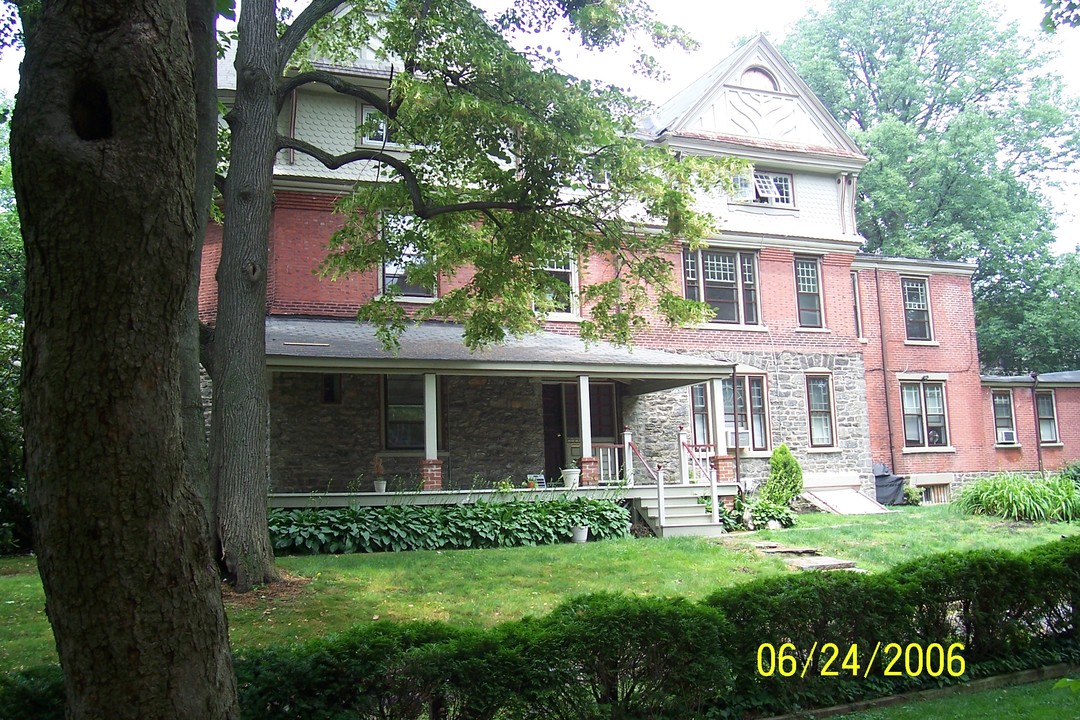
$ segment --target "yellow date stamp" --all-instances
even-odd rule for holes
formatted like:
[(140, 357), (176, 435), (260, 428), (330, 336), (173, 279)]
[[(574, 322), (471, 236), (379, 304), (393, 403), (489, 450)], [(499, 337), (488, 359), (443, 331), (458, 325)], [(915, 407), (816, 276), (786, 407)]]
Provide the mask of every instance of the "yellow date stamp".
[(757, 650), (757, 673), (764, 677), (805, 677), (808, 673), (828, 677), (849, 676), (867, 678), (877, 661), (883, 676), (939, 677), (943, 676), (958, 677), (965, 674), (966, 664), (963, 656), (964, 644), (956, 642), (946, 646), (940, 643), (921, 644), (879, 643), (872, 647), (855, 644), (841, 646), (830, 642), (813, 644), (804, 657), (793, 643), (783, 643), (778, 646), (771, 643), (762, 643)]

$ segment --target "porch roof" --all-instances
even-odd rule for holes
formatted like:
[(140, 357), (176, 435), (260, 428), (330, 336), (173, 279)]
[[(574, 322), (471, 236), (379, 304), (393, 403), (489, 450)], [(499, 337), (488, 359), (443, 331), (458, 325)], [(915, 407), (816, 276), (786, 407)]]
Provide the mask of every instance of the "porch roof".
[(317, 372), (432, 373), (452, 375), (514, 375), (566, 381), (581, 375), (621, 381), (636, 395), (689, 385), (730, 374), (734, 364), (702, 357), (644, 348), (627, 348), (604, 342), (585, 344), (579, 337), (541, 331), (475, 351), (465, 346), (462, 325), (432, 322), (411, 326), (400, 336), (400, 349), (396, 353), (383, 349), (373, 325), (354, 321), (271, 316), (266, 321), (266, 360), (268, 369)]

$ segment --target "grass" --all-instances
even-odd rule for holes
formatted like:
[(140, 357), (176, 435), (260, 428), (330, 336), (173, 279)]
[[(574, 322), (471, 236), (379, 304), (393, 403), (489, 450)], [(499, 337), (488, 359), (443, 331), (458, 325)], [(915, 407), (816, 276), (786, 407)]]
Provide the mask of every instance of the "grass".
[[(732, 535), (720, 541), (692, 538), (626, 540), (526, 548), (279, 558), (279, 567), (287, 574), (311, 580), (284, 593), (278, 588), (227, 601), (231, 638), (235, 647), (253, 647), (305, 639), (369, 622), (418, 619), (439, 620), (462, 626), (489, 626), (528, 615), (542, 615), (569, 596), (608, 589), (658, 596), (681, 595), (697, 601), (719, 588), (787, 571), (782, 561), (753, 552), (750, 542), (771, 539), (790, 545), (811, 545), (827, 555), (858, 561), (859, 566), (876, 571), (918, 556), (948, 550), (990, 547), (1019, 550), (1079, 532), (1077, 525), (1012, 523), (980, 516), (963, 516), (945, 507), (908, 508), (884, 516), (803, 515), (795, 529)], [(50, 629), (44, 614), (44, 598), (33, 558), (0, 558), (0, 671), (56, 662)]]
[(1027, 720), (1063, 720), (1067, 718), (1080, 718), (1080, 693), (1074, 693), (1067, 689), (1054, 689), (1055, 680), (975, 692), (964, 692), (942, 698), (859, 712), (840, 716), (845, 720), (971, 720), (1009, 718), (1023, 718)]

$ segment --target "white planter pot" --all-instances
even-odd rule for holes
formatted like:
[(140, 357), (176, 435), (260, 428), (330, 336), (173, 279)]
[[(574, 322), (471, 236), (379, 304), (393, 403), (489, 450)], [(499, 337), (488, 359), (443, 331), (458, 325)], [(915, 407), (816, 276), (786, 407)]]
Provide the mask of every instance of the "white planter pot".
[(587, 541), (589, 530), (589, 526), (574, 526), (572, 529), (572, 543), (584, 543)]
[(561, 472), (561, 477), (566, 488), (577, 488), (579, 484), (581, 471), (580, 469), (563, 469)]
[(374, 480), (374, 488), (376, 493), (386, 493), (387, 482), (386, 480)]

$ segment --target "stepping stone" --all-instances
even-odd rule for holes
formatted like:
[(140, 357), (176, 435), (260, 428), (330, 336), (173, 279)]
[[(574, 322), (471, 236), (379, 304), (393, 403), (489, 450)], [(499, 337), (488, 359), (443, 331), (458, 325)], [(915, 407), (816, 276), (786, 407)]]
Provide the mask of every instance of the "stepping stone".
[(790, 560), (789, 564), (795, 568), (801, 570), (847, 570), (855, 567), (855, 562), (822, 556), (802, 556)]
[(761, 552), (765, 554), (779, 554), (802, 555), (818, 555), (818, 549), (807, 547), (787, 547), (779, 546), (772, 548), (762, 548)]

